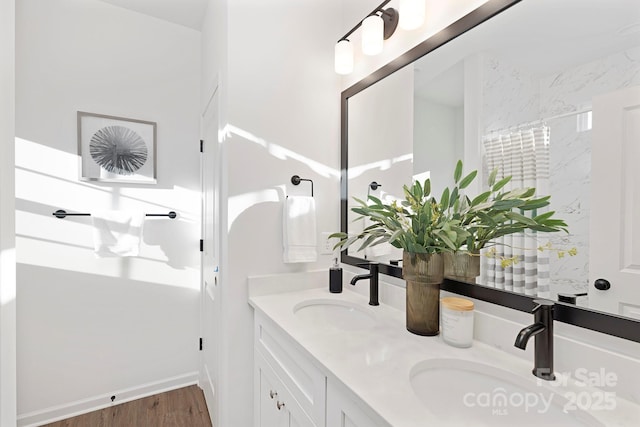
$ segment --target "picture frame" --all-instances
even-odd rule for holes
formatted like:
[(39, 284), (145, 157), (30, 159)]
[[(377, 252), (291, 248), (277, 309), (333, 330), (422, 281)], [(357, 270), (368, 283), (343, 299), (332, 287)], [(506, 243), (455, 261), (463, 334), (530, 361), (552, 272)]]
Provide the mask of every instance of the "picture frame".
[(156, 122), (77, 111), (78, 153), (80, 165), (79, 178), (83, 181), (121, 183), (146, 184), (156, 184), (156, 150), (157, 126)]

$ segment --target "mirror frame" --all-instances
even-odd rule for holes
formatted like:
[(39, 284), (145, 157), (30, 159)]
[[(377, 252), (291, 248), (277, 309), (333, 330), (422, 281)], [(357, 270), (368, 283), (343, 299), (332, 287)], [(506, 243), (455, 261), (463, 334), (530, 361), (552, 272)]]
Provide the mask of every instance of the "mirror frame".
[[(523, 0), (490, 0), (408, 51), (343, 91), (341, 95), (341, 195), (340, 212), (341, 231), (348, 233), (348, 99), (400, 69), (452, 40)], [(617, 315), (576, 306), (568, 303), (556, 302), (554, 312), (554, 320), (640, 343), (640, 321)], [(531, 312), (534, 306), (534, 297), (499, 289), (445, 279), (441, 286), (443, 290), (525, 312)], [(402, 279), (402, 267), (380, 263), (379, 273)], [(349, 256), (346, 249), (341, 252), (341, 262), (345, 264), (365, 268), (363, 265), (369, 262), (365, 259)]]

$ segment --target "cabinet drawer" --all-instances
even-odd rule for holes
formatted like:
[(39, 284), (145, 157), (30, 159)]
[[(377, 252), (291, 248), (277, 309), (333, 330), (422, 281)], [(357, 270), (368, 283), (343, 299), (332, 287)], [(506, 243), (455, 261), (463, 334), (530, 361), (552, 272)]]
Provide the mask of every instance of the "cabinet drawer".
[(326, 379), (323, 373), (315, 366), (308, 359), (295, 345), (290, 338), (285, 335), (280, 328), (264, 317), (256, 313), (255, 324), (255, 349), (273, 369), (276, 374), (295, 398), (302, 408), (312, 419), (316, 426), (325, 426), (325, 395)]

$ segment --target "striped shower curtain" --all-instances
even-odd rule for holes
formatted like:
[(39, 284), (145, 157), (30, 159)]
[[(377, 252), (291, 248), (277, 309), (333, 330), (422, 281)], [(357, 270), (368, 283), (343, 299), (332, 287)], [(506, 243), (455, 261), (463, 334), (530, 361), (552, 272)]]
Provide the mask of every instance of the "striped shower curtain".
[[(480, 281), (485, 285), (533, 296), (550, 297), (549, 251), (539, 251), (538, 248), (546, 245), (548, 240), (544, 238), (544, 233), (538, 234), (532, 230), (495, 239), (495, 244), (483, 250)], [(513, 176), (504, 191), (525, 187), (536, 187), (536, 197), (546, 196), (550, 193), (549, 174), (549, 129), (545, 124), (540, 126), (495, 132), (485, 136), (482, 140), (488, 171), (498, 168), (497, 181), (507, 176)], [(544, 208), (529, 212), (520, 212), (526, 215), (536, 216), (548, 209)], [(501, 263), (505, 259), (516, 259), (515, 263)]]

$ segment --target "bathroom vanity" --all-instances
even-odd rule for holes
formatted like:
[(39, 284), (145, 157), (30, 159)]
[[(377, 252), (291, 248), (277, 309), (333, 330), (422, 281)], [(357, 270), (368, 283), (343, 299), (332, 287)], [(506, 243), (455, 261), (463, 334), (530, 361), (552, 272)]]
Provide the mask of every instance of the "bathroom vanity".
[[(473, 420), (473, 426), (551, 425), (574, 426), (633, 426), (640, 414), (639, 406), (617, 395), (610, 389), (581, 385), (573, 375), (566, 376), (558, 371), (556, 381), (537, 380), (531, 373), (533, 359), (528, 351), (526, 358), (519, 358), (476, 340), (471, 348), (465, 349), (449, 346), (439, 337), (421, 337), (405, 331), (404, 311), (383, 303), (376, 307), (368, 305), (367, 298), (347, 288), (341, 294), (333, 294), (318, 282), (318, 287), (299, 290), (284, 289), (278, 284), (270, 294), (269, 283), (259, 283), (260, 294), (251, 296), (250, 303), (255, 310), (254, 361), (254, 406), (255, 426), (337, 427), (389, 427), (460, 426)], [(584, 402), (588, 397), (592, 403), (588, 409)]]
[[(297, 292), (252, 298), (251, 303), (256, 310), (255, 321), (255, 373), (254, 412), (257, 426), (290, 427), (306, 427), (332, 425), (343, 425), (342, 418), (351, 420), (352, 425), (365, 427), (390, 426), (376, 412), (361, 404), (356, 395), (316, 358), (315, 353), (293, 337), (290, 328), (296, 324), (303, 327), (293, 334), (310, 334), (321, 340), (323, 335), (330, 340), (331, 331), (344, 329), (354, 331), (368, 329), (374, 324), (375, 313), (365, 310), (354, 310), (351, 302), (323, 291), (312, 290), (298, 294)], [(331, 358), (346, 360), (347, 353), (356, 354), (353, 344), (345, 343), (344, 352), (336, 351), (332, 355), (330, 348), (317, 349)], [(303, 325), (311, 325), (319, 319), (323, 324), (316, 324), (317, 328), (305, 331)], [(360, 296), (356, 295), (358, 304)], [(285, 315), (280, 317), (277, 313)], [(339, 325), (344, 321), (344, 326)]]
[[(483, 170), (481, 144), (497, 135), (522, 142), (510, 134), (540, 125), (550, 132), (550, 206), (569, 222), (570, 236), (553, 236), (548, 245), (541, 236), (540, 247), (578, 247), (576, 257), (540, 258), (540, 266), (550, 265), (549, 274), (540, 275), (528, 293), (514, 284), (482, 280), (492, 276), (481, 273), (475, 284), (446, 279), (441, 289), (471, 298), (477, 306), (473, 346), (459, 349), (445, 344), (440, 337), (420, 337), (406, 331), (403, 286), (381, 285), (380, 306), (370, 306), (360, 287), (347, 286), (339, 295), (328, 292), (326, 273), (250, 280), (250, 304), (255, 310), (255, 426), (375, 427), (476, 426), (637, 426), (640, 414), (638, 311), (640, 298), (634, 277), (603, 288), (601, 279), (613, 277), (599, 264), (604, 260), (616, 268), (636, 265), (633, 236), (617, 226), (601, 227), (611, 217), (621, 217), (630, 225), (639, 203), (626, 205), (609, 189), (634, 188), (637, 158), (620, 154), (605, 164), (598, 150), (611, 150), (614, 141), (625, 147), (635, 146), (602, 130), (604, 122), (621, 123), (620, 115), (609, 120), (603, 101), (620, 93), (631, 94), (637, 104), (639, 43), (636, 5), (627, 1), (591, 2), (588, 8), (583, 1), (489, 0), (476, 10), (406, 52), (343, 91), (341, 99), (341, 232), (359, 232), (365, 223), (354, 223), (350, 200), (383, 195), (379, 184), (389, 197), (402, 194), (402, 185), (425, 175), (444, 187), (452, 173), (439, 167), (464, 159), (465, 168)], [(533, 345), (524, 352), (513, 345), (519, 330), (533, 321), (532, 306), (534, 297), (560, 301), (554, 304), (556, 380), (538, 379), (533, 374)], [(369, 252), (350, 249), (341, 253), (341, 262), (360, 273), (363, 262), (379, 262), (379, 272), (391, 281), (402, 278), (402, 268), (392, 247)], [(610, 185), (600, 179), (599, 171), (625, 170), (624, 185)], [(593, 229), (629, 238), (624, 244), (607, 241)], [(633, 132), (637, 136), (640, 122), (635, 114)], [(627, 255), (616, 254), (611, 248), (625, 248)], [(623, 272), (637, 274), (639, 269), (628, 267)], [(609, 216), (599, 220), (602, 207)], [(590, 200), (612, 200), (605, 205)], [(523, 249), (537, 251), (535, 244)], [(618, 164), (623, 157), (631, 163)]]

